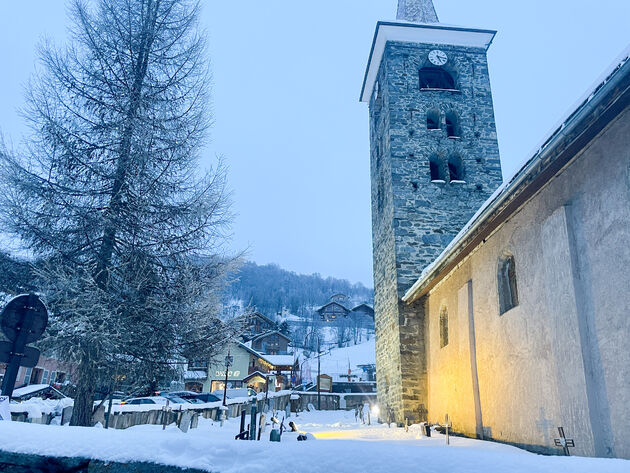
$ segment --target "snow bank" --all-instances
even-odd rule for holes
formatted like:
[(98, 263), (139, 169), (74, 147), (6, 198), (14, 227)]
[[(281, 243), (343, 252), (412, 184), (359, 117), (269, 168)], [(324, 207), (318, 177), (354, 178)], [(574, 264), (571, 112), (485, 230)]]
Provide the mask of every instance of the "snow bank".
[(10, 403), (10, 411), (13, 413), (21, 413), (25, 412), (28, 414), (28, 418), (33, 419), (41, 418), (43, 415), (48, 414), (55, 413), (56, 415), (60, 415), (65, 407), (73, 405), (73, 400), (69, 398), (64, 398), (57, 400), (44, 400), (40, 398), (31, 398), (29, 400), (17, 403)]
[(535, 455), (506, 445), (455, 437), (451, 437), (451, 446), (447, 447), (443, 436), (437, 433), (430, 439), (419, 437), (416, 429), (389, 428), (383, 425), (364, 426), (356, 423), (352, 414), (343, 411), (304, 413), (292, 418), (302, 431), (312, 433), (318, 439), (298, 442), (295, 434), (284, 434), (280, 443), (269, 442), (269, 426), (265, 431), (260, 442), (233, 440), (238, 428), (238, 419), (229, 419), (222, 429), (219, 423), (200, 418), (199, 428), (185, 434), (172, 425), (163, 432), (161, 426), (139, 426), (124, 430), (50, 426), (12, 422), (0, 423), (0, 435), (3, 440), (3, 450), (14, 452), (62, 456), (73, 456), (122, 462), (135, 461), (146, 461), (223, 473), (332, 473), (400, 471), (490, 473), (570, 472), (575, 473), (625, 473), (630, 470), (630, 461), (573, 457), (552, 457)]

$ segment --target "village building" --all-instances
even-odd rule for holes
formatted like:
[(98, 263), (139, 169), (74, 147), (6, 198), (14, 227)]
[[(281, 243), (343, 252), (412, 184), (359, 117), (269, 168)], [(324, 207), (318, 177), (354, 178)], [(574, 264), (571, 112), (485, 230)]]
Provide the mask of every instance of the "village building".
[(316, 312), (319, 316), (321, 321), (329, 323), (346, 319), (349, 317), (359, 320), (363, 319), (366, 323), (366, 327), (373, 325), (374, 311), (372, 307), (367, 304), (363, 303), (351, 309), (346, 306), (348, 302), (348, 297), (338, 294), (331, 297), (330, 302), (316, 309)]
[[(224, 389), (226, 378), (226, 364), (224, 360), (229, 355), (232, 359), (227, 372), (228, 389), (233, 388), (251, 388), (258, 392), (263, 392), (267, 390), (276, 391), (287, 388), (291, 385), (291, 380), (297, 373), (298, 360), (291, 354), (277, 355), (269, 355), (260, 353), (252, 349), (248, 344), (233, 340), (213, 361), (203, 360), (191, 360), (188, 364), (188, 368), (185, 374), (185, 389), (197, 392), (211, 392)], [(267, 388), (267, 380), (269, 380), (269, 384)]]
[(259, 312), (253, 311), (255, 312), (248, 312), (237, 318), (242, 327), (242, 338), (247, 341), (260, 334), (271, 331), (277, 330), (278, 326), (276, 322), (268, 317)]
[(269, 355), (287, 355), (289, 352), (289, 346), (292, 340), (288, 336), (276, 330), (272, 330), (255, 336), (250, 340), (252, 348), (258, 352)]
[(291, 340), (288, 336), (280, 332), (277, 325), (273, 320), (258, 312), (250, 312), (239, 317), (243, 328), (240, 339), (229, 342), (224, 350), (214, 360), (200, 359), (189, 360), (188, 367), (185, 373), (185, 389), (198, 392), (211, 392), (224, 389), (226, 382), (226, 365), (225, 360), (228, 355), (232, 358), (227, 374), (228, 388), (251, 388), (258, 392), (269, 390), (276, 391), (289, 387), (299, 377), (297, 368), (298, 360), (289, 351)]
[[(32, 385), (50, 385), (59, 388), (66, 385), (71, 384), (73, 374), (76, 368), (72, 363), (63, 362), (53, 357), (40, 356), (35, 367), (25, 367), (23, 366), (19, 368), (14, 387), (19, 388)], [(4, 375), (6, 368), (6, 364), (0, 364), (0, 382), (4, 379)]]
[(320, 318), (323, 322), (331, 322), (345, 319), (350, 312), (350, 310), (338, 302), (332, 301), (317, 309), (316, 310)]
[(426, 420), (443, 423), (447, 413), (455, 431), (476, 438), (494, 439), (544, 453), (558, 453), (554, 440), (560, 426), (575, 440), (577, 455), (630, 458), (630, 410), (630, 302), (624, 297), (630, 285), (630, 53), (623, 55), (511, 178), (502, 182), (486, 53), (496, 32), (440, 24), (431, 0), (400, 0), (397, 22), (378, 22), (360, 99), (369, 104), (370, 114), (377, 380), (380, 409), (393, 409), (397, 422)]

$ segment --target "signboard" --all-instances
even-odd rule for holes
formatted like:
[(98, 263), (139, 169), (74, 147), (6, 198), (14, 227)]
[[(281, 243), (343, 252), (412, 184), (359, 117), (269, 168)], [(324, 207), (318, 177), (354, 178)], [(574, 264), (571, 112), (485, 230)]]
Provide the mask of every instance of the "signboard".
[(16, 341), (21, 332), (26, 331), (25, 343), (28, 344), (37, 340), (42, 336), (47, 325), (48, 319), (47, 309), (38, 297), (30, 295), (21, 295), (12, 299), (2, 311), (0, 326), (7, 339), (11, 341)]
[(27, 294), (15, 297), (5, 306), (0, 315), (0, 328), (9, 341), (0, 344), (0, 357), (7, 365), (2, 385), (2, 395), (8, 396), (12, 394), (18, 371), (20, 366), (32, 367), (36, 366), (39, 356), (39, 351), (26, 345), (39, 339), (44, 332), (48, 321), (47, 309), (39, 298), (34, 294)]
[[(40, 351), (34, 347), (26, 346), (23, 351), (23, 355), (21, 359), (20, 365), (28, 368), (32, 368), (36, 366), (40, 355)], [(0, 341), (0, 362), (5, 363), (10, 363), (10, 358), (13, 353), (13, 348), (14, 342)]]
[(332, 379), (330, 376), (326, 375), (321, 375), (319, 378), (319, 387), (320, 391), (331, 392), (332, 392)]
[(9, 400), (9, 396), (0, 396), (0, 421), (11, 421), (10, 407)]
[[(235, 371), (228, 371), (228, 377), (233, 378), (231, 377), (236, 377), (236, 378), (240, 377), (241, 373), (240, 369)], [(216, 370), (216, 376), (219, 377), (223, 377), (223, 379), (226, 375), (226, 374), (225, 370), (221, 371), (222, 370)]]

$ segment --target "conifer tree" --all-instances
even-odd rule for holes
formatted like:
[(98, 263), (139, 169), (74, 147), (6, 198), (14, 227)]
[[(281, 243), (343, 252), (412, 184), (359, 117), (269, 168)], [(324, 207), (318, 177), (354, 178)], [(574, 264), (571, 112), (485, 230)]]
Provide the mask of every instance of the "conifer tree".
[(2, 197), (4, 229), (17, 235), (44, 264), (38, 266), (41, 289), (52, 314), (47, 341), (60, 356), (79, 365), (72, 425), (91, 425), (94, 388), (113, 379), (135, 378), (155, 387), (176, 362), (188, 356), (211, 356), (229, 329), (216, 317), (224, 274), (232, 262), (219, 254), (230, 218), (223, 166), (203, 174), (197, 162), (210, 123), (208, 77), (204, 38), (198, 27), (199, 3), (188, 0), (72, 0), (70, 11), (72, 25), (70, 45), (62, 49), (46, 43), (40, 50), (41, 68), (29, 87), (28, 104), (24, 114), (34, 133), (23, 151), (2, 154)]

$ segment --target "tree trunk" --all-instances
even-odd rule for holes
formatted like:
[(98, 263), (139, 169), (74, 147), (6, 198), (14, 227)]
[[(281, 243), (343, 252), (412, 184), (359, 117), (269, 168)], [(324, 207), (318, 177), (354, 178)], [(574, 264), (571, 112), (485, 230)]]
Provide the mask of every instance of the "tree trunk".
[(72, 415), (70, 422), (70, 426), (77, 426), (92, 427), (94, 387), (93, 382), (95, 371), (94, 366), (87, 353), (82, 359), (77, 370), (78, 376), (76, 387), (76, 394), (74, 400), (74, 405)]

